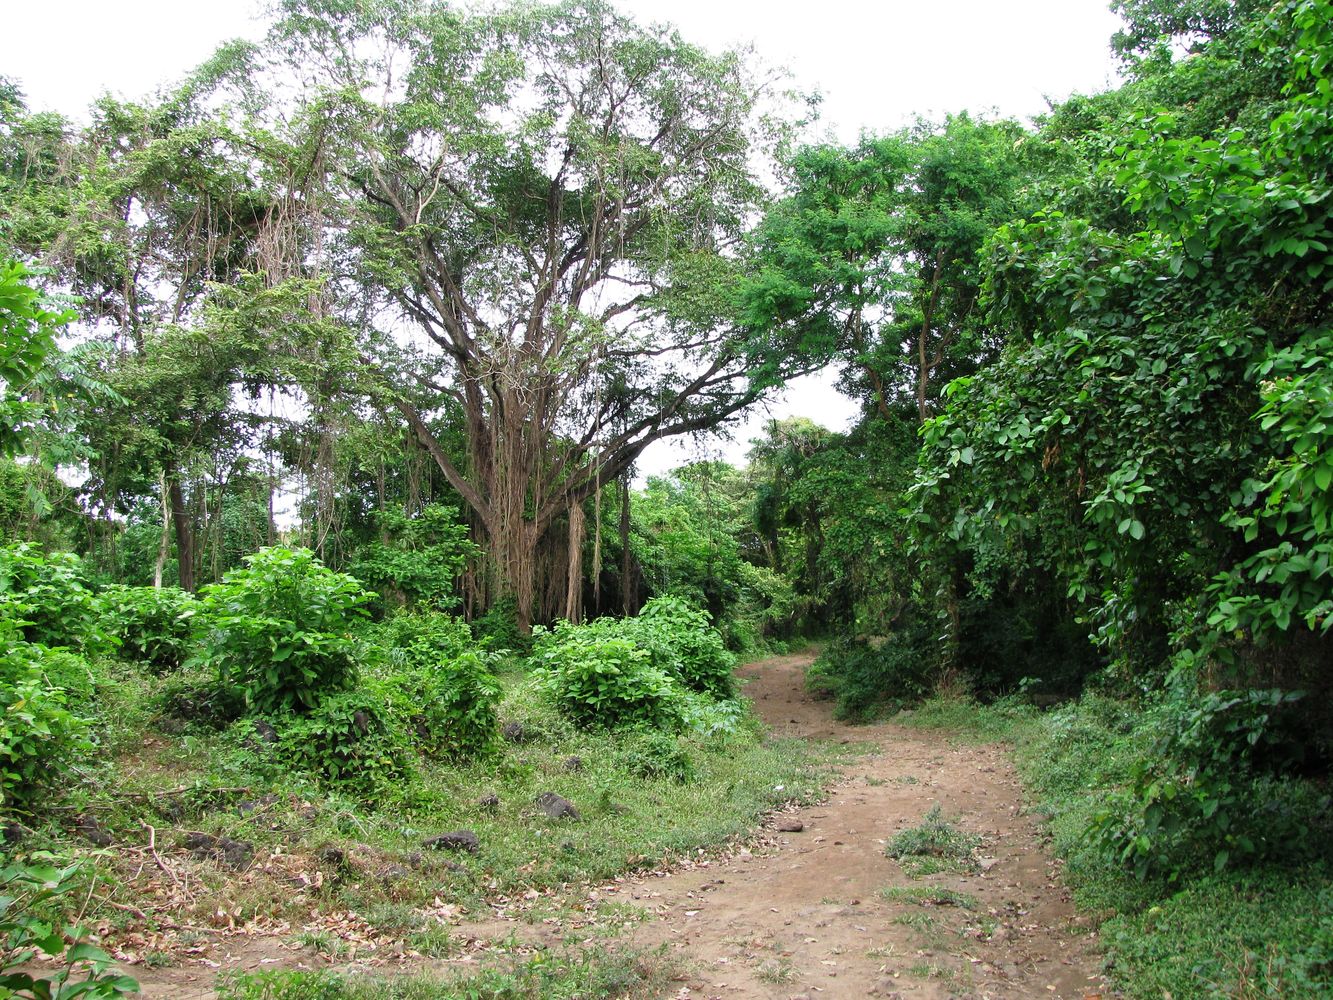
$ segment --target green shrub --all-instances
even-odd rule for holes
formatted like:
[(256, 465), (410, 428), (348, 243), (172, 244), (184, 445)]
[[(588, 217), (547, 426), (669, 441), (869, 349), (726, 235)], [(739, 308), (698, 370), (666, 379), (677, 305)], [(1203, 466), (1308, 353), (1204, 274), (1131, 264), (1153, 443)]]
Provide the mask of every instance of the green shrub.
[(1094, 815), (1088, 834), (1107, 858), (1130, 868), (1138, 877), (1163, 876), (1173, 882), (1185, 871), (1211, 864), (1214, 869), (1266, 860), (1307, 861), (1315, 846), (1326, 841), (1329, 797), (1304, 782), (1283, 778), (1284, 767), (1299, 759), (1302, 748), (1284, 724), (1300, 694), (1275, 690), (1256, 690), (1244, 692), (1215, 692), (1193, 697), (1179, 691), (1149, 715), (1143, 738), (1152, 739), (1151, 750), (1133, 764), (1131, 787)]
[(272, 722), (278, 734), (277, 753), (291, 768), (316, 774), (333, 785), (363, 797), (372, 797), (403, 781), (410, 771), (409, 743), (398, 718), (391, 710), (392, 693), (379, 684), (370, 684), (359, 688), (335, 693), (321, 700), (313, 710), (300, 715), (289, 713), (273, 717)]
[(74, 766), (92, 749), (88, 721), (69, 710), (67, 692), (51, 678), (76, 674), (81, 660), (73, 655), (23, 641), (10, 623), (0, 623), (0, 748), (0, 809), (29, 809), (49, 799), (51, 790), (66, 778)]
[(316, 708), (323, 696), (348, 688), (356, 678), (360, 643), (349, 633), (369, 595), (354, 578), (325, 568), (309, 550), (272, 547), (246, 557), (246, 567), (229, 572), (221, 583), (205, 587), (198, 633), (202, 646), (201, 661), (217, 670), (220, 681), (238, 687), (250, 709), (261, 713), (308, 712)]
[[(81, 926), (63, 927), (37, 915), (54, 900), (81, 888), (82, 864), (56, 867), (60, 860), (43, 854), (26, 863), (13, 863), (0, 870), (0, 962), (0, 996), (43, 999), (85, 997), (91, 1000), (105, 1000), (139, 993), (139, 984), (133, 979), (113, 972), (111, 956), (91, 942), (89, 931)], [(39, 950), (59, 961), (61, 969), (49, 977), (39, 977), (29, 965)]]
[(836, 698), (835, 714), (840, 718), (863, 721), (918, 701), (931, 691), (937, 678), (936, 658), (931, 649), (931, 639), (926, 629), (909, 627), (886, 638), (876, 645), (857, 639), (838, 639), (828, 645), (807, 673), (806, 684), (812, 693)]
[(61, 552), (46, 554), (33, 543), (17, 543), (0, 548), (0, 618), (19, 624), (24, 639), (50, 647), (67, 647), (90, 653), (103, 652), (110, 640), (99, 624), (97, 601), (84, 576), (81, 560), (74, 554)]
[(113, 585), (101, 592), (102, 626), (111, 637), (120, 642), (120, 656), (140, 663), (157, 673), (178, 669), (189, 656), (192, 648), (192, 632), (198, 601), (188, 592), (172, 587), (156, 588)]
[(378, 591), (380, 599), (386, 606), (419, 605), (441, 610), (456, 607), (459, 601), (454, 583), (464, 571), (468, 562), (479, 554), (479, 549), (470, 539), (468, 526), (461, 522), (457, 508), (429, 503), (413, 517), (397, 511), (379, 512), (371, 516), (385, 540), (376, 539), (363, 544), (352, 553), (348, 567), (349, 573)]
[(476, 649), (467, 622), (441, 613), (415, 611), (398, 613), (364, 631), (365, 637), (376, 647), (394, 694), (395, 711), (405, 719), (418, 747), (429, 754), (455, 759), (480, 755), (492, 746), (497, 728), (496, 707), (503, 692), (492, 671), (493, 655)]
[(707, 615), (675, 596), (665, 595), (648, 601), (636, 618), (623, 620), (624, 635), (651, 653), (654, 665), (665, 670), (687, 688), (719, 698), (729, 698), (734, 692), (733, 672), (736, 658), (725, 647), (721, 634), (711, 626)]
[(379, 648), (386, 660), (396, 666), (431, 667), (471, 649), (476, 645), (470, 627), (463, 619), (437, 612), (418, 610), (404, 610), (391, 615), (381, 621), (363, 628), (362, 633), (367, 642)]
[(641, 725), (672, 730), (679, 724), (682, 705), (681, 689), (671, 676), (651, 664), (649, 654), (627, 639), (602, 636), (591, 630), (560, 622), (553, 631), (535, 629), (535, 660), (538, 664), (541, 689), (565, 715), (582, 727)]
[(471, 627), (477, 642), (497, 651), (510, 651), (524, 655), (532, 648), (532, 640), (523, 634), (518, 624), (517, 605), (513, 598), (503, 598), (495, 603), (481, 616), (473, 620)]

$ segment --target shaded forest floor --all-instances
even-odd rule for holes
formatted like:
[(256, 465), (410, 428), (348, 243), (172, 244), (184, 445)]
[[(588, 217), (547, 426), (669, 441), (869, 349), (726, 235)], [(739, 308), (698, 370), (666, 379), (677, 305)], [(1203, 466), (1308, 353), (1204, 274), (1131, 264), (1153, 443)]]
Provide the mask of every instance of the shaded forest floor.
[[(824, 802), (771, 815), (751, 840), (655, 871), (579, 889), (561, 899), (537, 891), (493, 908), (494, 919), (444, 915), (456, 948), (443, 959), (358, 958), (356, 921), (327, 928), (338, 947), (280, 935), (244, 934), (214, 940), (201, 958), (167, 968), (133, 968), (148, 997), (204, 998), (213, 995), (218, 973), (316, 969), (344, 972), (460, 974), (502, 959), (593, 950), (631, 953), (668, 996), (683, 998), (853, 997), (1087, 998), (1105, 994), (1091, 922), (1075, 914), (1057, 862), (1044, 848), (1037, 821), (1025, 811), (1022, 789), (1002, 747), (968, 745), (935, 731), (920, 731), (890, 724), (854, 727), (833, 720), (829, 703), (811, 700), (802, 682), (809, 655), (762, 660), (741, 669), (746, 692), (775, 736), (843, 744), (843, 761)], [(956, 857), (927, 845), (920, 854), (892, 861), (885, 850), (898, 834), (918, 828), (938, 804), (945, 826), (966, 844)]]

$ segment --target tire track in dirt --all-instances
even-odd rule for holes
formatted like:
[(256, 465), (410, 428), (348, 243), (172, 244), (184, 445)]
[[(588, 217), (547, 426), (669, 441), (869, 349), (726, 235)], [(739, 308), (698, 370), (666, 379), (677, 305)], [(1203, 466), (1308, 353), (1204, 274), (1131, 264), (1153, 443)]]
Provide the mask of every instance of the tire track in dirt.
[[(868, 752), (841, 767), (841, 777), (824, 802), (773, 818), (773, 827), (799, 820), (801, 832), (775, 833), (776, 846), (679, 873), (635, 878), (617, 896), (651, 910), (657, 918), (628, 935), (636, 945), (668, 944), (694, 972), (677, 993), (678, 998), (900, 997), (905, 998), (1093, 998), (1105, 995), (1096, 943), (1086, 920), (1077, 917), (1060, 876), (1060, 866), (1044, 849), (1037, 824), (1024, 814), (1022, 788), (1002, 748), (953, 745), (945, 735), (890, 725), (855, 727), (835, 721), (828, 703), (811, 700), (803, 687), (809, 655), (764, 660), (742, 669), (746, 692), (777, 737), (866, 743)], [(983, 836), (984, 871), (976, 874), (943, 873), (912, 881), (884, 852), (885, 841), (899, 830), (917, 825), (935, 802), (965, 831)], [(978, 902), (975, 909), (886, 900), (885, 887), (934, 886), (968, 894)]]

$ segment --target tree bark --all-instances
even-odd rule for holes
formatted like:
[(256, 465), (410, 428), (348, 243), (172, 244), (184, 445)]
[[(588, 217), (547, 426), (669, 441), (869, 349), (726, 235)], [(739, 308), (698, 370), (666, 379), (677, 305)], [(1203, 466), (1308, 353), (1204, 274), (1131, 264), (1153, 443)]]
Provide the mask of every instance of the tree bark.
[(194, 570), (195, 549), (191, 518), (186, 507), (178, 469), (174, 462), (168, 462), (164, 468), (163, 474), (168, 487), (172, 520), (175, 529), (177, 552), (179, 585), (186, 591), (193, 592), (197, 589)]
[(171, 505), (164, 474), (160, 478), (160, 496), (162, 519), (162, 524), (159, 541), (159, 546), (154, 571), (154, 589), (162, 589), (165, 564), (169, 555), (171, 519)]

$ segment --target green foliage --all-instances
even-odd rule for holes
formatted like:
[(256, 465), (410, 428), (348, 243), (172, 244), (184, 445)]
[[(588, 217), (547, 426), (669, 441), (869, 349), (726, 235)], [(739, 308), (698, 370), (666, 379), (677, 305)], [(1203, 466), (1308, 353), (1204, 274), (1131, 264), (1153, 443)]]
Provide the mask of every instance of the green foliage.
[(39, 546), (29, 543), (17, 543), (0, 548), (0, 618), (16, 623), (27, 640), (52, 647), (65, 647), (92, 652), (102, 651), (108, 644), (108, 638), (99, 623), (97, 601), (85, 578), (81, 560), (75, 554), (60, 552), (45, 554)]
[(682, 704), (682, 689), (668, 673), (652, 664), (650, 654), (629, 639), (606, 636), (598, 630), (558, 623), (552, 631), (534, 627), (534, 657), (543, 691), (564, 714), (583, 727), (642, 726), (670, 730), (677, 727)]
[(40, 405), (27, 397), (49, 355), (56, 352), (55, 338), (60, 328), (74, 317), (72, 312), (55, 312), (44, 307), (40, 293), (32, 285), (33, 273), (16, 260), (0, 257), (0, 457), (10, 457), (20, 448), (32, 421), (43, 410)]
[[(86, 865), (78, 862), (62, 867), (59, 859), (49, 855), (38, 855), (26, 862), (14, 862), (0, 870), (0, 993), (18, 1000), (73, 1000), (79, 996), (93, 1000), (113, 1000), (139, 994), (139, 983), (132, 978), (114, 973), (111, 956), (92, 942), (90, 929), (75, 925), (63, 927), (38, 915), (54, 900), (79, 892), (86, 875)], [(40, 976), (30, 968), (23, 968), (40, 952), (58, 961), (62, 967), (51, 976)]]
[(542, 952), (501, 966), (427, 975), (402, 975), (384, 978), (328, 972), (290, 971), (224, 974), (218, 989), (219, 1000), (446, 1000), (643, 1000), (662, 995), (672, 983), (673, 965), (659, 953), (644, 953), (634, 949), (590, 947), (568, 954)]
[(906, 874), (913, 878), (948, 870), (969, 870), (974, 866), (976, 853), (981, 843), (980, 837), (964, 832), (944, 817), (940, 806), (937, 802), (927, 813), (919, 825), (900, 831), (891, 838), (885, 848), (886, 855), (898, 861)]
[(239, 688), (251, 709), (261, 714), (312, 711), (323, 698), (347, 687), (356, 680), (360, 643), (349, 633), (369, 595), (353, 577), (327, 570), (309, 550), (271, 547), (247, 557), (245, 568), (230, 571), (220, 583), (204, 588), (198, 631), (202, 646), (201, 661), (215, 669), (221, 682)]
[(649, 731), (635, 735), (617, 755), (619, 765), (636, 777), (652, 780), (667, 779), (682, 783), (691, 781), (695, 775), (694, 764), (678, 736), (665, 732)]
[(839, 638), (827, 644), (807, 673), (806, 686), (814, 693), (836, 698), (836, 714), (841, 718), (864, 721), (919, 701), (933, 689), (940, 675), (940, 662), (931, 630), (923, 625), (909, 625), (882, 638), (871, 641)]
[(635, 618), (620, 620), (611, 628), (648, 652), (652, 665), (663, 670), (687, 688), (720, 699), (730, 698), (734, 692), (735, 657), (725, 649), (721, 634), (710, 624), (706, 614), (673, 595), (664, 595), (651, 599)]
[(1327, 837), (1328, 796), (1313, 792), (1306, 784), (1276, 778), (1304, 756), (1303, 742), (1291, 728), (1290, 706), (1302, 695), (1274, 690), (1212, 693), (1198, 699), (1177, 697), (1166, 701), (1153, 720), (1158, 734), (1151, 751), (1132, 767), (1130, 791), (1094, 816), (1088, 832), (1108, 858), (1131, 869), (1138, 877), (1165, 876), (1174, 883), (1183, 872), (1209, 865), (1215, 870), (1267, 860), (1297, 861)]
[(402, 611), (365, 630), (368, 641), (378, 648), (384, 680), (392, 692), (394, 710), (407, 724), (420, 750), (452, 760), (484, 754), (493, 745), (496, 731), (496, 707), (503, 692), (493, 673), (494, 656), (476, 648), (467, 622), (435, 611)]
[(1203, 995), (1278, 1000), (1290, 997), (1321, 997), (1333, 990), (1333, 886), (1327, 868), (1320, 866), (1301, 876), (1282, 868), (1199, 878), (1145, 909), (1116, 916), (1103, 925), (1099, 936), (1108, 949), (1113, 976), (1129, 996)]
[(121, 656), (138, 662), (159, 673), (178, 669), (191, 656), (193, 625), (198, 603), (192, 594), (173, 587), (156, 588), (111, 585), (99, 594), (102, 627), (120, 646)]
[(410, 744), (401, 719), (391, 709), (393, 697), (383, 684), (369, 683), (352, 690), (330, 692), (307, 712), (276, 715), (271, 720), (278, 733), (277, 752), (286, 766), (318, 775), (334, 786), (363, 798), (399, 797), (392, 792), (410, 783), (411, 761)]
[(383, 601), (390, 605), (420, 603), (439, 610), (453, 609), (460, 603), (455, 583), (470, 561), (479, 554), (479, 549), (470, 539), (467, 525), (460, 522), (458, 509), (437, 504), (428, 504), (411, 517), (396, 511), (379, 512), (373, 518), (383, 540), (370, 541), (351, 554), (348, 573), (379, 591)]
[(525, 653), (531, 646), (531, 639), (524, 635), (519, 625), (517, 606), (513, 599), (506, 597), (497, 601), (482, 615), (472, 621), (472, 631), (477, 641), (493, 650)]
[(74, 655), (24, 641), (9, 622), (0, 622), (0, 735), (0, 811), (36, 809), (49, 802), (74, 767), (93, 750), (88, 721), (70, 710), (67, 690), (59, 683), (64, 678), (87, 689), (87, 664)]

